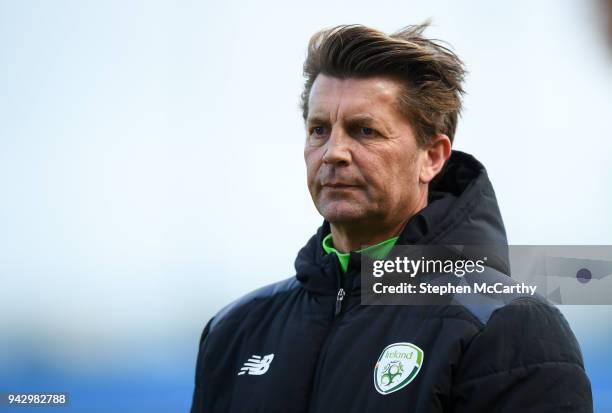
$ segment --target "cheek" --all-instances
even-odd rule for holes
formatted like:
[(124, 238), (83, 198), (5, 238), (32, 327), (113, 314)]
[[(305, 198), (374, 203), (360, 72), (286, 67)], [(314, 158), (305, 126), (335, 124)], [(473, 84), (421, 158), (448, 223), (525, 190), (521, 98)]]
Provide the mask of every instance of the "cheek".
[(400, 165), (402, 161), (398, 159), (391, 153), (380, 151), (370, 151), (372, 152), (363, 153), (359, 156), (355, 157), (355, 163), (358, 170), (365, 180), (370, 188), (378, 192), (388, 192), (395, 183), (402, 171), (403, 165)]
[(418, 171), (419, 169), (417, 159), (413, 154), (404, 154), (404, 156), (399, 156), (390, 158), (383, 169), (384, 183), (385, 187), (388, 194), (399, 202), (404, 202), (406, 197), (410, 197), (412, 193), (416, 190), (419, 180)]
[(397, 162), (398, 167), (399, 171), (397, 172), (403, 176), (407, 183), (413, 184), (418, 181), (418, 172), (420, 168), (421, 152), (418, 148), (414, 147), (409, 147), (398, 156), (394, 161)]
[(307, 177), (307, 181), (310, 187), (313, 182), (321, 163), (321, 160), (317, 153), (316, 149), (308, 147), (304, 149), (304, 156), (306, 167)]

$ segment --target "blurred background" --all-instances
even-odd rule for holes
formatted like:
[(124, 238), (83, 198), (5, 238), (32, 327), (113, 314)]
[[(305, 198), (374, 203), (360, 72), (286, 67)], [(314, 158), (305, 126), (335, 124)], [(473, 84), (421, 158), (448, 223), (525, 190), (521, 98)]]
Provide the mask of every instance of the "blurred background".
[[(254, 288), (292, 276), (295, 254), (322, 222), (307, 193), (302, 149), (304, 134), (298, 103), (303, 81), (301, 70), (308, 39), (318, 29), (344, 23), (361, 23), (389, 32), (433, 18), (428, 36), (448, 41), (468, 66), (465, 106), (454, 147), (472, 153), (488, 167), (512, 244), (612, 244), (612, 141), (609, 126), (612, 109), (612, 49), (609, 2), (603, 0), (473, 1), (312, 1), (291, 4), (272, 0), (224, 2), (158, 1), (0, 1), (0, 391), (69, 391), (72, 412), (187, 412), (191, 401), (195, 361), (200, 334), (207, 320), (225, 304)], [(608, 377), (612, 362), (612, 308), (605, 306), (564, 306), (563, 311), (580, 341), (598, 412), (612, 412), (612, 385)]]

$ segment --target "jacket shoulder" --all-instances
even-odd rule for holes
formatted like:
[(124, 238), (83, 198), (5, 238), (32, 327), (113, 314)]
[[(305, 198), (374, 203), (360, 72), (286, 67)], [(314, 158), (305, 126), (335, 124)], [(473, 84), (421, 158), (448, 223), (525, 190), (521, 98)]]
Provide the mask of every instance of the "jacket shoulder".
[(293, 290), (299, 288), (299, 283), (296, 278), (293, 276), (284, 280), (273, 283), (257, 289), (235, 300), (224, 307), (211, 319), (209, 332), (212, 332), (218, 324), (230, 318), (235, 314), (239, 312), (250, 304), (258, 300), (265, 299), (271, 299), (279, 295)]
[[(499, 310), (507, 306), (519, 303), (523, 305), (535, 304), (547, 306), (554, 310), (556, 310), (547, 300), (538, 294), (532, 295), (526, 292), (515, 292), (517, 293), (493, 294), (478, 293), (468, 294), (456, 294), (453, 299), (453, 303), (462, 306), (471, 316), (475, 318), (482, 327), (486, 326), (494, 313)], [(476, 276), (466, 277), (466, 283), (470, 284), (477, 283), (485, 283), (488, 285), (500, 284), (505, 287), (518, 286), (518, 282), (507, 275), (491, 267), (485, 267), (485, 272)]]
[[(458, 413), (481, 411), (493, 411), (502, 406), (509, 411), (525, 411), (527, 405), (534, 412), (556, 412), (561, 411), (592, 412), (592, 394), (589, 380), (585, 372), (580, 347), (567, 321), (561, 312), (541, 296), (526, 294), (496, 294), (493, 298), (484, 294), (463, 307), (481, 322), (478, 332), (470, 340), (457, 367), (453, 388), (454, 411)], [(501, 273), (488, 273), (486, 282), (499, 282), (505, 285), (517, 285), (516, 281)]]
[(456, 412), (493, 411), (501, 405), (509, 411), (523, 411), (526, 406), (531, 407), (529, 411), (546, 412), (568, 411), (577, 412), (592, 412), (592, 394), (589, 380), (585, 371), (580, 347), (567, 321), (556, 307), (544, 301), (528, 297), (519, 297), (493, 311), (486, 324), (470, 341), (458, 366), (453, 389)]

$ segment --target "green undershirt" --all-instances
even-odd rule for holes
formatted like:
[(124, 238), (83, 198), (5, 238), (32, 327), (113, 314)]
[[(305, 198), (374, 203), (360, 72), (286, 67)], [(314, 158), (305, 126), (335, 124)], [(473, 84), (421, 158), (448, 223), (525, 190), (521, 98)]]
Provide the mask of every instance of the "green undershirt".
[[(395, 244), (399, 237), (400, 236), (398, 236), (391, 238), (374, 245), (355, 251), (376, 259), (385, 259)], [(330, 233), (322, 240), (322, 246), (326, 253), (335, 253), (339, 260), (343, 273), (346, 273), (348, 268), (350, 253), (346, 253), (340, 252), (333, 247), (332, 233)]]

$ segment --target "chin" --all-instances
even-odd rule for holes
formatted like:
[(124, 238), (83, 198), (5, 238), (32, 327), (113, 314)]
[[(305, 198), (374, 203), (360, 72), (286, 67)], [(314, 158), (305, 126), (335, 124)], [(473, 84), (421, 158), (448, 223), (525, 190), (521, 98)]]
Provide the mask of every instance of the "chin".
[(355, 206), (355, 204), (350, 204), (346, 202), (334, 202), (319, 208), (319, 211), (326, 220), (331, 223), (344, 223), (361, 220), (365, 216), (362, 209)]

